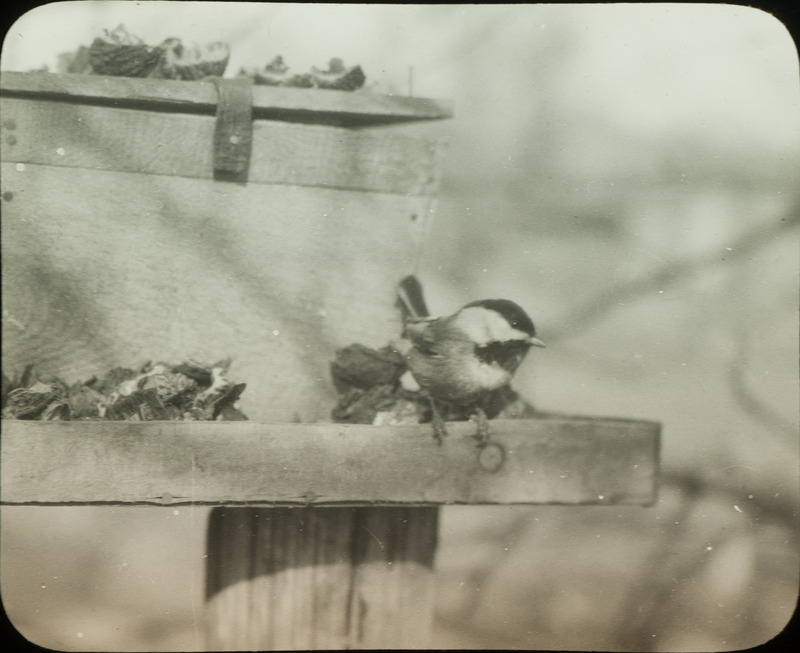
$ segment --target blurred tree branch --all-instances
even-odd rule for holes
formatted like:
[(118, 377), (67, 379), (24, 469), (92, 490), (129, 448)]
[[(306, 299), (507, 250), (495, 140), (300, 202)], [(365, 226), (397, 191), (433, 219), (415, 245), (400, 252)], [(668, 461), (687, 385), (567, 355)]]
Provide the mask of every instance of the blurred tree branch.
[[(639, 651), (658, 650), (659, 639), (673, 634), (693, 585), (705, 583), (704, 571), (715, 562), (706, 544), (713, 541), (714, 550), (720, 550), (734, 538), (746, 538), (758, 543), (769, 526), (778, 527), (789, 545), (797, 532), (796, 506), (791, 494), (756, 490), (745, 500), (740, 486), (729, 482), (728, 476), (717, 469), (668, 467), (660, 474), (660, 501), (652, 508), (645, 531), (639, 521), (607, 522), (606, 529), (628, 534), (631, 538), (647, 544), (648, 550), (643, 559), (608, 576), (606, 582), (610, 584), (625, 583), (628, 595), (610, 615), (614, 622), (612, 633), (618, 650)], [(486, 648), (519, 648), (528, 643), (510, 630), (506, 640), (503, 629), (491, 630), (478, 618), (481, 610), (488, 610), (502, 560), (498, 558), (477, 563), (463, 581), (463, 598), (455, 610), (437, 612), (437, 625), (468, 635), (470, 641), (487, 643)], [(535, 523), (536, 508), (520, 513), (490, 533), (487, 544), (494, 543), (495, 550), (528, 549), (535, 561), (540, 526)], [(567, 519), (564, 532), (578, 539), (589, 539), (596, 533), (580, 523)], [(531, 569), (540, 569), (549, 564), (554, 554), (546, 534), (541, 556)], [(741, 518), (730, 521), (709, 516), (710, 512), (717, 513), (719, 505), (741, 513)], [(741, 620), (743, 628), (752, 630), (757, 609), (753, 607)], [(546, 616), (554, 607), (544, 603), (533, 607)], [(587, 580), (585, 587), (586, 597), (593, 593), (591, 581)], [(575, 560), (577, 570), (592, 562)], [(701, 535), (697, 533), (699, 523), (708, 525)], [(565, 540), (564, 546), (573, 553), (572, 543)], [(558, 624), (569, 618), (558, 614)], [(531, 583), (543, 582), (533, 575)]]
[[(597, 298), (578, 308), (572, 315), (568, 316), (560, 322), (571, 325), (570, 335), (585, 328), (608, 313), (637, 299), (669, 285), (678, 283), (706, 268), (724, 262), (729, 263), (746, 258), (761, 247), (777, 239), (800, 224), (800, 202), (785, 217), (772, 223), (752, 228), (733, 242), (725, 244), (725, 249), (722, 253), (717, 249), (696, 257), (675, 260), (655, 269), (646, 275), (618, 284), (599, 294)], [(548, 339), (548, 344), (557, 340), (559, 336), (555, 334)]]
[[(674, 594), (676, 573), (681, 581), (701, 579), (703, 570), (712, 562), (705, 547), (690, 548), (681, 554), (681, 563), (677, 565), (664, 564), (665, 560), (675, 557), (676, 543), (691, 540), (689, 536), (692, 525), (692, 514), (702, 510), (702, 501), (714, 500), (723, 505), (736, 505), (741, 499), (737, 492), (719, 476), (713, 478), (702, 471), (670, 468), (661, 473), (661, 491), (671, 488), (680, 490), (680, 499), (664, 522), (669, 527), (654, 544), (647, 561), (641, 567), (645, 571), (638, 583), (631, 586), (627, 606), (621, 611), (626, 617), (620, 621), (616, 639), (621, 649), (642, 651), (655, 650), (653, 637), (669, 631), (671, 613), (678, 607)], [(797, 534), (797, 522), (794, 502), (789, 497), (771, 493), (764, 493), (747, 504), (748, 519), (738, 529), (718, 528), (714, 546), (719, 550), (730, 538), (741, 537), (752, 538), (769, 523), (776, 524), (790, 534)]]
[(784, 417), (756, 395), (754, 391), (747, 383), (746, 375), (751, 357), (748, 334), (743, 325), (739, 324), (735, 327), (736, 352), (728, 370), (728, 388), (741, 409), (768, 429), (774, 432), (787, 436), (793, 441), (797, 436), (796, 426), (792, 424), (791, 420)]

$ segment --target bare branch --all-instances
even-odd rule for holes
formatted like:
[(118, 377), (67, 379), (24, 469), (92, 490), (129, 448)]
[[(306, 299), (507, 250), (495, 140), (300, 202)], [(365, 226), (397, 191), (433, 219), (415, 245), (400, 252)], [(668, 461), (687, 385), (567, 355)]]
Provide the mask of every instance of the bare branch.
[[(570, 337), (578, 330), (583, 329), (613, 310), (638, 298), (682, 281), (703, 269), (716, 265), (723, 261), (728, 263), (746, 258), (759, 248), (779, 238), (785, 233), (800, 225), (800, 206), (796, 206), (786, 217), (767, 225), (760, 225), (748, 231), (726, 247), (723, 254), (717, 249), (701, 256), (676, 260), (654, 270), (646, 275), (616, 285), (605, 292), (601, 292), (592, 300), (565, 318), (564, 323), (571, 324)], [(548, 343), (556, 341), (559, 337), (555, 334), (548, 337)]]

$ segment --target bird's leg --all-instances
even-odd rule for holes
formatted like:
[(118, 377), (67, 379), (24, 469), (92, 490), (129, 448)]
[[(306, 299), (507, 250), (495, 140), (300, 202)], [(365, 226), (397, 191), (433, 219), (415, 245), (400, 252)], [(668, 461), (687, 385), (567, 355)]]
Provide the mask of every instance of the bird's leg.
[(441, 447), (444, 438), (447, 434), (447, 432), (444, 419), (438, 410), (432, 397), (429, 397), (429, 400), (432, 412), (433, 437)]
[(478, 447), (485, 445), (489, 439), (489, 420), (484, 410), (480, 407), (476, 407), (475, 411), (470, 419), (476, 422), (477, 426), (477, 431), (475, 437), (479, 441)]

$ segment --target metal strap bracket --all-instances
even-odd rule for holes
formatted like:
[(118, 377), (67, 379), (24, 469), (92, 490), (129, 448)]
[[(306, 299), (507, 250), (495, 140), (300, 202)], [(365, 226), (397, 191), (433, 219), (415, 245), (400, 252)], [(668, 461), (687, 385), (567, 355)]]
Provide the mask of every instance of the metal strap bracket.
[(252, 79), (242, 76), (228, 79), (219, 78), (214, 80), (218, 93), (218, 104), (214, 135), (213, 154), (214, 180), (234, 182), (243, 184), (247, 182), (251, 155), (253, 134), (252, 113)]

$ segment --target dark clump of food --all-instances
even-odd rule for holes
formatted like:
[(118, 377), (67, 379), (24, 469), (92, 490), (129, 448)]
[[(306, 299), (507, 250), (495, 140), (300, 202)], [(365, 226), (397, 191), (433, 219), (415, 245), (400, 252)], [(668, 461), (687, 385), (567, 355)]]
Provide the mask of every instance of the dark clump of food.
[(334, 383), (339, 391), (347, 390), (351, 386), (360, 389), (367, 389), (381, 385), (393, 385), (398, 381), (407, 368), (404, 358), (392, 348), (387, 346), (379, 350), (372, 349), (359, 344), (354, 344), (337, 351), (335, 355), (335, 359), (331, 364), (331, 370)]
[(349, 91), (353, 91), (362, 87), (366, 81), (366, 77), (360, 66), (345, 67), (342, 60), (338, 58), (331, 59), (326, 71), (313, 66), (310, 71), (301, 73), (292, 73), (282, 56), (278, 55), (262, 68), (254, 69), (241, 69), (238, 75), (249, 77), (258, 85), (278, 86), (302, 88), (316, 88)]
[[(279, 55), (262, 68), (249, 70), (242, 68), (239, 73), (240, 76), (247, 76), (252, 78), (255, 84), (271, 86), (291, 86), (293, 77), (288, 74), (289, 68), (284, 62), (283, 58)], [(309, 86), (311, 85), (309, 78)]]
[(104, 30), (102, 35), (95, 38), (89, 47), (81, 46), (73, 53), (60, 54), (58, 67), (61, 72), (164, 79), (186, 80), (190, 81), (222, 76), (230, 59), (230, 48), (225, 42), (214, 42), (203, 45), (186, 45), (178, 38), (168, 38), (158, 45), (149, 45), (142, 39), (132, 34), (122, 24), (113, 30)]
[(379, 414), (389, 413), (399, 408), (400, 402), (408, 402), (406, 408), (413, 415), (425, 410), (424, 400), (418, 407), (412, 393), (404, 393), (399, 380), (406, 371), (405, 361), (399, 353), (389, 346), (376, 350), (357, 343), (336, 351), (335, 359), (331, 364), (331, 375), (340, 398), (332, 414), (333, 420), (337, 422), (354, 423), (374, 423)]
[(163, 51), (162, 59), (150, 77), (191, 81), (203, 79), (209, 77), (221, 77), (226, 69), (230, 56), (230, 48), (225, 42), (214, 42), (202, 46), (196, 45), (186, 46), (177, 38), (168, 38), (159, 46)]
[(312, 66), (311, 76), (315, 86), (319, 88), (352, 91), (358, 89), (364, 84), (366, 78), (360, 66), (346, 68), (341, 58), (334, 58), (330, 60), (328, 69), (325, 71)]
[(102, 75), (136, 77), (147, 77), (154, 70), (161, 60), (164, 53), (163, 48), (146, 45), (143, 40), (129, 33), (122, 24), (112, 31), (105, 30), (103, 35), (94, 39), (89, 48), (89, 62), (92, 72)]
[(247, 385), (233, 382), (226, 377), (231, 360), (225, 360), (211, 366), (190, 361), (175, 365), (149, 362), (137, 369), (114, 368), (102, 377), (93, 377), (87, 381), (68, 385), (58, 378), (37, 379), (32, 366), (28, 366), (11, 380), (3, 373), (2, 404), (2, 417), (8, 419), (35, 420), (132, 420), (136, 421), (167, 420), (247, 420), (245, 415), (235, 405)]
[[(223, 76), (229, 61), (231, 52), (228, 43), (218, 41), (202, 45), (184, 43), (180, 38), (170, 37), (158, 44), (149, 44), (143, 39), (129, 32), (123, 23), (112, 30), (106, 29), (87, 46), (82, 44), (77, 50), (58, 55), (58, 72), (67, 73), (195, 81)], [(346, 67), (342, 59), (337, 57), (330, 59), (326, 70), (313, 65), (309, 71), (292, 72), (279, 54), (261, 68), (241, 68), (238, 74), (249, 78), (257, 85), (354, 91), (365, 85), (366, 77), (360, 65)]]

